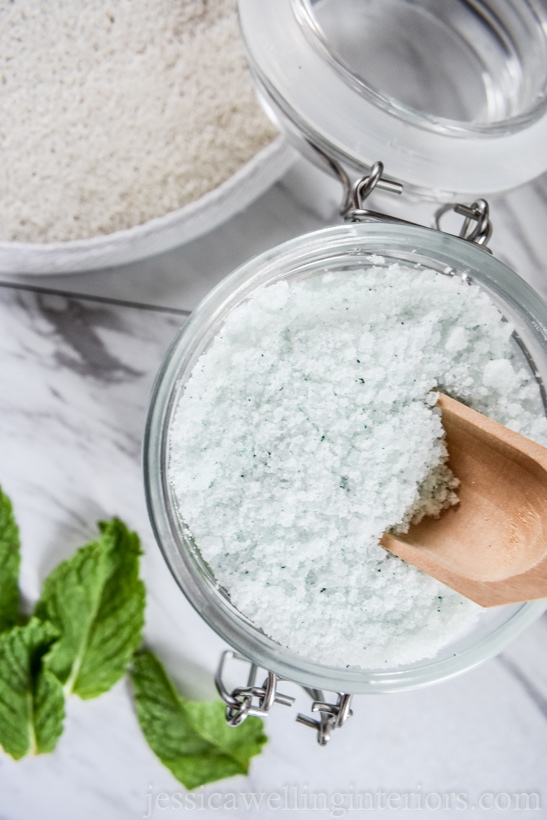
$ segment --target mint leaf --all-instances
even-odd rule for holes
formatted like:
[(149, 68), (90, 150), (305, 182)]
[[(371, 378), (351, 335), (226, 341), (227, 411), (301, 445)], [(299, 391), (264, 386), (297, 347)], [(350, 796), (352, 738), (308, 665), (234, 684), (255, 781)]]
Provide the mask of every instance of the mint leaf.
[(263, 731), (262, 720), (251, 716), (237, 728), (228, 727), (224, 717), (225, 707), (220, 701), (206, 702), (189, 701), (179, 695), (160, 662), (150, 651), (138, 654), (135, 658), (131, 675), (135, 696), (137, 716), (147, 742), (161, 761), (186, 788), (193, 789), (201, 785), (239, 774), (247, 774), (251, 757), (259, 753), (267, 739)]
[(48, 753), (53, 751), (62, 732), (65, 709), (65, 701), (63, 689), (57, 677), (43, 665), (37, 677), (34, 689), (34, 727), (35, 749), (36, 753)]
[(13, 513), (11, 502), (0, 488), (0, 633), (16, 624), (19, 618), (19, 598), (18, 581), (20, 557), (19, 531)]
[(145, 589), (138, 577), (140, 549), (138, 536), (130, 531), (118, 518), (100, 525), (101, 535), (100, 539), (80, 548), (73, 557), (57, 566), (45, 581), (41, 598), (34, 613), (41, 619), (50, 621), (59, 631), (60, 637), (46, 659), (47, 668), (62, 682), (66, 694), (73, 692), (85, 699), (95, 697), (106, 691), (123, 676), (134, 653), (140, 645), (144, 618)]
[(57, 637), (57, 632), (53, 626), (33, 618), (24, 626), (17, 626), (0, 635), (0, 743), (6, 752), (17, 760), (29, 753), (39, 753), (52, 751), (62, 731), (64, 712), (64, 698), (61, 685), (52, 673), (43, 666), (44, 657)]

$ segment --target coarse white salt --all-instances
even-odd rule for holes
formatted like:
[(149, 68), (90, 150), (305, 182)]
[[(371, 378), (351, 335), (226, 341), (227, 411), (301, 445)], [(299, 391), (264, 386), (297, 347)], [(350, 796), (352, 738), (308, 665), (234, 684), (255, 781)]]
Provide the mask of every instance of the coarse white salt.
[(511, 336), (512, 330), (483, 291), (459, 278), (393, 264), (383, 267), (377, 258), (375, 266), (361, 271), (329, 273), (267, 286), (233, 310), (210, 347), (199, 359), (182, 393), (170, 431), (169, 476), (178, 510), (208, 565), (236, 607), (269, 636), (302, 657), (340, 667), (391, 668), (434, 656), (444, 645), (464, 634), (478, 617), (480, 607), (385, 551), (377, 543), (385, 530), (406, 525), (412, 517), (434, 513), (454, 502), (454, 479), (447, 466), (440, 412), (434, 405), (436, 387), (504, 423), (547, 444), (547, 426), (536, 381)]
[(239, 35), (235, 0), (16, 0), (0, 1), (0, 241), (49, 242), (87, 238), (135, 226), (175, 210), (203, 196), (229, 178), (275, 137), (276, 131), (258, 105), (248, 72)]

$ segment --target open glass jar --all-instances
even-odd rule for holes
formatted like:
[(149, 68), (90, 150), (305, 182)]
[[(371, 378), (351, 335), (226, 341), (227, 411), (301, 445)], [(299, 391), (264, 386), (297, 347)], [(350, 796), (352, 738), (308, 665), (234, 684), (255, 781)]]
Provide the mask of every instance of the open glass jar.
[(533, 363), (539, 379), (547, 379), (547, 309), (528, 286), (509, 269), (472, 243), (430, 229), (396, 224), (363, 223), (338, 227), (303, 236), (255, 259), (230, 275), (200, 304), (176, 340), (162, 367), (152, 400), (145, 445), (145, 471), (149, 508), (156, 536), (178, 584), (209, 625), (244, 656), (261, 667), (308, 687), (345, 692), (392, 692), (437, 681), (464, 670), (495, 654), (546, 608), (543, 601), (487, 610), (466, 637), (448, 645), (433, 659), (391, 669), (361, 670), (332, 667), (329, 662), (313, 663), (298, 657), (265, 635), (231, 604), (228, 593), (220, 588), (185, 526), (169, 481), (170, 432), (180, 393), (184, 391), (193, 367), (221, 329), (228, 315), (254, 292), (282, 279), (296, 279), (329, 269), (341, 271), (370, 266), (371, 255), (415, 265), (419, 263), (444, 275), (448, 271), (466, 275), (486, 291), (513, 324)]
[[(160, 371), (152, 397), (145, 438), (145, 480), (149, 512), (158, 543), (179, 586), (203, 618), (251, 667), (248, 683), (230, 691), (223, 680), (225, 657), (219, 670), (218, 687), (227, 704), (227, 719), (236, 726), (248, 714), (265, 715), (275, 702), (288, 704), (291, 699), (277, 690), (280, 679), (301, 683), (312, 695), (319, 720), (299, 716), (300, 721), (317, 729), (319, 741), (325, 743), (332, 729), (342, 725), (349, 712), (349, 694), (394, 692), (429, 684), (457, 674), (494, 655), (545, 610), (545, 600), (483, 610), (475, 625), (426, 660), (380, 668), (365, 668), (304, 657), (271, 638), (232, 604), (229, 592), (220, 585), (190, 532), (170, 481), (171, 438), (176, 411), (199, 358), (208, 351), (235, 310), (279, 281), (296, 282), (322, 275), (325, 271), (348, 276), (378, 264), (400, 264), (408, 273), (416, 269), (433, 271), (439, 276), (461, 277), (484, 291), (514, 328), (512, 342), (537, 382), (545, 404), (544, 382), (547, 377), (547, 307), (524, 281), (481, 246), (490, 235), (484, 202), (459, 210), (467, 217), (461, 237), (383, 217), (364, 208), (364, 199), (376, 183), (396, 190), (397, 185), (384, 177), (378, 166), (351, 188), (339, 162), (341, 158), (354, 168), (365, 168), (370, 164), (369, 139), (344, 141), (333, 136), (332, 123), (339, 125), (337, 112), (325, 111), (328, 134), (313, 120), (313, 128), (299, 118), (300, 110), (291, 110), (266, 80), (267, 72), (253, 63), (260, 89), (282, 114), (281, 119), (315, 158), (327, 159), (346, 185), (345, 216), (349, 224), (299, 237), (248, 262), (221, 282), (198, 307), (173, 344)], [(393, 144), (381, 146), (390, 153), (394, 144), (403, 179), (415, 191), (426, 190), (435, 197), (452, 190), (477, 192), (487, 176), (456, 175), (460, 184), (453, 186), (438, 153), (423, 149), (422, 158), (429, 168), (419, 185), (413, 161), (405, 162), (405, 158), (418, 156), (413, 147), (403, 151), (403, 136), (409, 129), (442, 145), (445, 157), (456, 156), (456, 167), (471, 162), (477, 173), (486, 141), (533, 134), (547, 127), (543, 106), (543, 84), (537, 83), (523, 111), (504, 116), (503, 126), (485, 122), (469, 123), (465, 135), (456, 123), (397, 104), (383, 94), (358, 91), (368, 106), (375, 108), (388, 132), (394, 133)], [(317, 59), (324, 47), (321, 25), (327, 26), (329, 1), (313, 4), (304, 0), (276, 0), (275, 9), (281, 21), (289, 13), (297, 29), (285, 29), (285, 40), (292, 40), (298, 30)], [(243, 30), (248, 40), (253, 24), (267, 32), (264, 16), (275, 15), (270, 0), (240, 0)], [(287, 67), (273, 36), (272, 43), (252, 46), (271, 67)], [(503, 3), (503, 9), (515, 16), (518, 9), (535, 20), (538, 4)], [(515, 183), (498, 156), (491, 164), (492, 173), (497, 167), (503, 188)], [(427, 4), (392, 3), (385, 3), (411, 13)], [(338, 693), (337, 701), (327, 704), (321, 690)], [(455, 3), (471, 12), (489, 4)], [(261, 686), (256, 678), (258, 668), (268, 671)], [(352, 94), (359, 84), (344, 77)], [(405, 125), (399, 136), (392, 118)], [(538, 34), (536, 53), (544, 54)], [(361, 3), (361, 8), (374, 8), (375, 3)], [(340, 7), (352, 9), (354, 4), (341, 2)], [(323, 83), (310, 87), (319, 93)], [(534, 176), (535, 172), (530, 164), (526, 173)]]

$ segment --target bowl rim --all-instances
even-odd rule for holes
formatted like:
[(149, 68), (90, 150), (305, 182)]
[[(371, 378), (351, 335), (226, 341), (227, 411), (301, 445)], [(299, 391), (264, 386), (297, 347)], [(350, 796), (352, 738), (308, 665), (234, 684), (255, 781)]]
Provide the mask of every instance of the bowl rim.
[(297, 154), (283, 135), (278, 135), (219, 186), (181, 208), (132, 227), (99, 236), (62, 242), (35, 243), (0, 240), (0, 272), (4, 275), (44, 275), (78, 273), (123, 265), (165, 252), (199, 237), (223, 223), (245, 208), (266, 191), (286, 172), (295, 160)]

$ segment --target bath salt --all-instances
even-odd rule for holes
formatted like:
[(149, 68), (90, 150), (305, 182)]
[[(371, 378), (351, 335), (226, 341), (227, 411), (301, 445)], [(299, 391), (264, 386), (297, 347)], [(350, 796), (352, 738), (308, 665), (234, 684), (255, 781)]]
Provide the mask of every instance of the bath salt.
[(479, 617), (480, 607), (379, 547), (379, 539), (388, 528), (403, 529), (422, 514), (435, 514), (456, 501), (456, 482), (448, 466), (440, 411), (435, 406), (435, 390), (440, 390), (528, 436), (547, 444), (547, 427), (537, 383), (512, 336), (512, 328), (482, 290), (458, 277), (391, 264), (374, 257), (369, 268), (348, 272), (330, 272), (300, 280), (282, 281), (264, 288), (233, 310), (206, 352), (199, 358), (180, 397), (169, 434), (169, 479), (178, 511), (219, 585), (225, 589), (233, 604), (267, 635), (304, 658), (339, 667), (390, 668), (432, 657), (445, 645), (464, 634)]
[(257, 103), (240, 41), (235, 0), (0, 0), (0, 241), (51, 242), (87, 238), (135, 226), (178, 209), (222, 184), (274, 138), (277, 133)]

